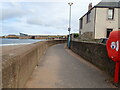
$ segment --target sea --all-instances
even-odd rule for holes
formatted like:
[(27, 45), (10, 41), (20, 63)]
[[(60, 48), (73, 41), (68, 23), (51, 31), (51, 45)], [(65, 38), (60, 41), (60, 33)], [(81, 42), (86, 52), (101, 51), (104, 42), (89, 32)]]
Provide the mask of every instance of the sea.
[(15, 45), (19, 45), (30, 44), (42, 41), (45, 41), (45, 39), (0, 39), (0, 46), (6, 46)]

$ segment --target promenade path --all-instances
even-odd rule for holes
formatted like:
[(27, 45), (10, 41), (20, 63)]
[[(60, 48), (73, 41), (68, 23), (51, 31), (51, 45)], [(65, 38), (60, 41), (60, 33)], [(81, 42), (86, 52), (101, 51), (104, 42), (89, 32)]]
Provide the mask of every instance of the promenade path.
[(40, 61), (39, 65), (36, 67), (31, 76), (27, 82), (25, 86), (25, 88), (110, 88), (114, 86), (109, 82), (110, 77), (108, 76), (100, 70), (93, 65), (88, 62), (79, 56), (75, 54), (69, 50), (65, 48), (65, 44), (58, 44), (51, 47), (47, 50), (45, 55), (44, 55)]

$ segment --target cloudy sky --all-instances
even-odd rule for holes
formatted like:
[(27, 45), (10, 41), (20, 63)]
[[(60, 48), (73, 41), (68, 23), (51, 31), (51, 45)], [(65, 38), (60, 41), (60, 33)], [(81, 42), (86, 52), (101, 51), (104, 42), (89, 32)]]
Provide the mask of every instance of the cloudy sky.
[[(68, 2), (67, 0), (62, 1), (62, 0), (51, 1), (49, 0), (49, 2), (44, 0), (42, 1), (33, 1), (25, 2), (21, 0), (21, 2), (12, 2), (14, 1), (6, 2), (1, 2), (0, 5), (0, 25), (2, 32), (0, 32), (0, 36), (5, 35), (11, 34), (15, 34), (19, 35), (20, 31), (21, 33), (25, 33), (31, 35), (64, 35), (68, 34), (68, 29), (67, 31), (68, 26), (69, 14), (69, 9)], [(102, 0), (78, 0), (74, 1), (70, 0), (71, 1), (75, 4), (72, 5), (72, 29), (71, 33), (78, 33), (79, 25), (79, 18), (87, 12), (88, 8), (88, 4), (92, 2), (93, 4), (93, 6), (100, 2)]]

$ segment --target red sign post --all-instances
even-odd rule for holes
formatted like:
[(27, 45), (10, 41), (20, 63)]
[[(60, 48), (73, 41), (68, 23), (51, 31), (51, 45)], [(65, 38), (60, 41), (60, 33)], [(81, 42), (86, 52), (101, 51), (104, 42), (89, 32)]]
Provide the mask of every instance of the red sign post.
[(112, 61), (113, 60), (115, 63), (116, 61), (115, 69), (114, 78), (114, 82), (116, 85), (119, 81), (119, 77), (120, 63), (120, 30), (116, 31), (113, 31), (111, 32), (109, 37), (107, 41), (107, 48), (109, 59), (110, 57)]

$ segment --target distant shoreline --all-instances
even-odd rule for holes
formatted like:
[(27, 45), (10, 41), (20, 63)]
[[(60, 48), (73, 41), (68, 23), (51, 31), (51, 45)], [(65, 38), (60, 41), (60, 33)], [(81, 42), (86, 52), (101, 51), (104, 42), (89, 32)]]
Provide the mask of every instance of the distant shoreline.
[(10, 46), (21, 45), (25, 45), (32, 44), (37, 42), (46, 41), (44, 40), (40, 40), (26, 39), (3, 39), (1, 40), (0, 38), (1, 43), (0, 41), (0, 46)]
[(31, 43), (18, 43), (14, 44), (0, 44), (0, 46), (15, 46), (20, 45), (24, 45), (33, 44)]

